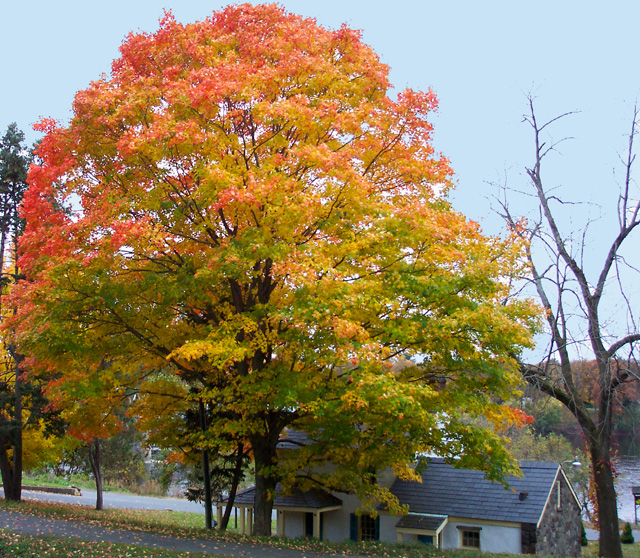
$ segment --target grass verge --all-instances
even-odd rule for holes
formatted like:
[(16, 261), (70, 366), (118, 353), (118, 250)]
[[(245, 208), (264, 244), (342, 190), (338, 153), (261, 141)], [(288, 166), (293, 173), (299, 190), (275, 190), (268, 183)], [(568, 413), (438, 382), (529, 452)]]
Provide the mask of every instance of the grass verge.
[[(37, 537), (0, 531), (0, 557), (33, 558), (175, 558), (188, 557), (199, 558), (206, 555), (198, 553), (187, 553), (128, 545), (99, 542), (89, 542), (72, 539), (63, 539), (63, 542), (59, 537), (43, 536)], [(206, 558), (215, 558), (215, 555), (208, 554)]]
[[(62, 487), (76, 486), (82, 489), (95, 490), (95, 482), (92, 478), (85, 475), (76, 474), (70, 475), (64, 477), (45, 472), (36, 472), (28, 471), (23, 476), (23, 485), (32, 485)], [(139, 485), (131, 486), (123, 482), (115, 483), (105, 481), (102, 489), (106, 492), (120, 492), (145, 496), (160, 497), (166, 497), (166, 492), (157, 481), (150, 480)]]

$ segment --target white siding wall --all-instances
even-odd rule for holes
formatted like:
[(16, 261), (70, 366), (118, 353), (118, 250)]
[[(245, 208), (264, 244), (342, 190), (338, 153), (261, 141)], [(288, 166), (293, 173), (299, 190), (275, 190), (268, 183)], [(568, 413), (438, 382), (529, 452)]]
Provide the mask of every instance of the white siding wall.
[[(336, 496), (342, 500), (343, 504), (340, 510), (323, 513), (324, 519), (324, 527), (323, 532), (325, 540), (339, 542), (350, 539), (350, 514), (359, 509), (361, 503), (355, 496), (342, 493), (335, 493)], [(292, 538), (301, 537), (304, 533), (304, 512), (286, 512), (285, 525), (285, 536)], [(381, 516), (380, 525), (380, 539), (396, 543), (397, 537), (395, 530), (395, 525), (399, 519), (387, 516)], [(388, 469), (379, 473), (378, 481), (380, 485), (389, 488), (395, 479), (392, 469)], [(335, 470), (335, 465), (327, 465), (318, 470), (324, 472)]]
[[(472, 520), (466, 521), (450, 521), (445, 527), (441, 535), (444, 548), (460, 548), (461, 539), (459, 526), (476, 527), (481, 528), (480, 535), (481, 550), (486, 552), (507, 553), (521, 554), (521, 539), (520, 528), (477, 523)], [(340, 494), (343, 504), (342, 509), (324, 513), (324, 540), (338, 542), (350, 539), (350, 514), (355, 512), (358, 508), (360, 503), (358, 499), (353, 496)], [(305, 517), (304, 512), (285, 512), (285, 520), (286, 536), (290, 538), (303, 537)], [(396, 524), (400, 518), (392, 516), (380, 514), (380, 540), (393, 543), (397, 542)], [(417, 537), (413, 535), (404, 535), (404, 542), (417, 542)]]
[[(341, 493), (335, 495), (342, 500), (343, 504), (340, 510), (324, 513), (324, 539), (330, 541), (341, 542), (350, 538), (350, 515), (360, 508), (361, 503), (359, 499), (353, 495), (349, 495)], [(397, 542), (397, 537), (395, 526), (399, 518), (380, 514), (380, 539), (389, 542)], [(289, 528), (289, 516), (294, 514), (290, 513), (287, 517), (286, 522), (286, 535), (289, 537), (301, 536), (302, 532), (298, 535), (294, 535)], [(303, 514), (300, 513), (299, 516), (303, 519)]]
[(400, 518), (393, 516), (380, 514), (380, 540), (383, 541), (393, 543), (397, 543), (397, 532), (395, 527), (397, 524)]
[(324, 520), (324, 536), (325, 540), (339, 542), (350, 539), (350, 514), (355, 512), (360, 507), (360, 502), (358, 498), (353, 495), (349, 495), (341, 493), (335, 495), (343, 501), (342, 509), (331, 512), (326, 512)]
[[(301, 512), (291, 512), (284, 511), (285, 525), (285, 536), (289, 538), (298, 538), (304, 536), (304, 528), (305, 514)], [(278, 521), (280, 521), (280, 516), (278, 513)], [(279, 533), (279, 529), (275, 531)]]
[(459, 526), (476, 527), (481, 528), (480, 535), (481, 552), (510, 553), (518, 554), (521, 553), (521, 535), (519, 527), (510, 527), (475, 523), (471, 520), (457, 522), (449, 521), (443, 530), (443, 548), (459, 548), (461, 543), (460, 529), (456, 528)]

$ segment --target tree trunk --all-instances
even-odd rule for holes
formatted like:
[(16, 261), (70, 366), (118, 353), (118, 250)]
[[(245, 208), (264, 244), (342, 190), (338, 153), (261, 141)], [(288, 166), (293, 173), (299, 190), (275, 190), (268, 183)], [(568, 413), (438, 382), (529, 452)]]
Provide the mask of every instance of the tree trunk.
[(101, 467), (100, 441), (96, 439), (88, 444), (89, 452), (89, 458), (96, 485), (96, 510), (103, 510), (103, 487)]
[(599, 556), (609, 558), (622, 558), (622, 551), (620, 537), (613, 469), (608, 450), (596, 447), (591, 449), (591, 461), (598, 509), (599, 529)]
[(242, 475), (244, 456), (244, 446), (242, 442), (238, 443), (237, 453), (232, 482), (226, 507), (219, 529), (223, 531), (227, 529), (233, 508), (238, 486)]
[(5, 499), (11, 499), (10, 496), (12, 492), (11, 486), (12, 486), (11, 482), (12, 474), (11, 468), (8, 456), (7, 443), (6, 437), (2, 436), (0, 439), (0, 473), (2, 477), (3, 488)]
[[(2, 476), (2, 480), (5, 498), (6, 500), (17, 501), (21, 501), (22, 477), (22, 442), (23, 438), (22, 423), (23, 414), (22, 405), (22, 383), (19, 377), (19, 361), (15, 361), (15, 366), (16, 378), (14, 386), (14, 414), (11, 426), (8, 435), (0, 437), (0, 472)], [(12, 450), (12, 457), (9, 459), (9, 451)]]
[(0, 472), (2, 476), (2, 480), (5, 500), (18, 501), (20, 498), (15, 497), (13, 468), (8, 454), (9, 452), (9, 445), (5, 436), (0, 438)]
[(18, 501), (22, 500), (21, 499), (23, 464), (23, 408), (22, 381), (20, 378), (20, 362), (24, 359), (21, 357), (14, 357), (16, 379), (15, 380), (15, 394), (14, 413), (15, 429), (13, 437), (13, 476), (12, 480), (13, 490), (13, 500)]
[(271, 529), (272, 525), (272, 514), (275, 495), (275, 490), (278, 479), (270, 474), (277, 460), (276, 451), (277, 440), (271, 445), (268, 439), (262, 439), (258, 441), (252, 439), (252, 446), (254, 454), (256, 474), (255, 475), (255, 483), (256, 489), (254, 503), (254, 535), (270, 537), (272, 533)]
[(213, 506), (211, 488), (211, 478), (209, 456), (206, 449), (201, 449), (201, 455), (203, 474), (204, 496), (205, 520), (205, 529), (213, 529), (213, 514), (212, 512)]
[[(213, 529), (213, 507), (211, 487), (211, 475), (208, 451), (204, 447), (201, 451), (203, 475), (204, 493), (205, 521), (205, 529)], [(200, 424), (203, 437), (207, 429), (205, 409), (203, 400), (199, 399), (199, 408)]]
[[(272, 515), (276, 482), (272, 477), (267, 476), (256, 473), (256, 488), (254, 504), (254, 512), (255, 516), (254, 527), (254, 534), (258, 536), (263, 536), (270, 537), (272, 533), (271, 529), (272, 525)], [(256, 468), (260, 467), (256, 461)]]
[(605, 349), (601, 338), (596, 306), (589, 306), (589, 321), (591, 342), (596, 356), (598, 365), (600, 390), (598, 404), (597, 440), (590, 443), (592, 468), (598, 510), (599, 532), (599, 556), (609, 558), (622, 558), (622, 553), (617, 506), (617, 497), (614, 484), (614, 474), (611, 456), (613, 421), (613, 403), (617, 397), (611, 358)]

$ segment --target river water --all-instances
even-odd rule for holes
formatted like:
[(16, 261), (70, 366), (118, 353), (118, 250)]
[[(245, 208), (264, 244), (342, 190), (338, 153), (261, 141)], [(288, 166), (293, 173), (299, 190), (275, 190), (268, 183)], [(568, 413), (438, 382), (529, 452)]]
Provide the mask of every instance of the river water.
[[(617, 459), (615, 465), (617, 474), (616, 485), (618, 512), (620, 520), (629, 522), (633, 524), (635, 520), (634, 509), (634, 501), (632, 493), (632, 486), (640, 486), (640, 456), (624, 456)], [(638, 512), (638, 518), (640, 522), (640, 506)]]

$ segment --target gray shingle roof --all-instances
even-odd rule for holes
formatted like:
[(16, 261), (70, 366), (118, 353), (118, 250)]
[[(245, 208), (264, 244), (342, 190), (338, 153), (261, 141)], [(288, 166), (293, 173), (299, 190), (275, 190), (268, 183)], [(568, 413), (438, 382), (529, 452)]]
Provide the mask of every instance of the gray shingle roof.
[[(411, 513), (443, 515), (468, 518), (527, 523), (537, 523), (542, 513), (549, 493), (559, 468), (558, 463), (526, 462), (520, 463), (524, 478), (507, 477), (507, 481), (513, 490), (507, 490), (500, 484), (486, 480), (482, 472), (465, 469), (457, 469), (437, 458), (431, 460), (422, 474), (422, 483), (396, 479), (390, 490), (399, 500), (401, 504), (408, 505)], [(527, 492), (526, 498), (520, 499), (520, 492)]]
[(410, 513), (400, 519), (396, 525), (396, 529), (414, 529), (436, 531), (440, 528), (443, 523), (447, 521), (447, 516), (443, 515), (424, 515), (412, 514)]
[[(339, 498), (327, 492), (317, 489), (304, 492), (296, 490), (290, 494), (283, 494), (281, 490), (280, 483), (276, 487), (276, 495), (274, 503), (274, 509), (281, 508), (296, 508), (319, 509), (341, 506), (342, 502)], [(236, 494), (235, 504), (251, 506), (254, 505), (255, 485)]]

